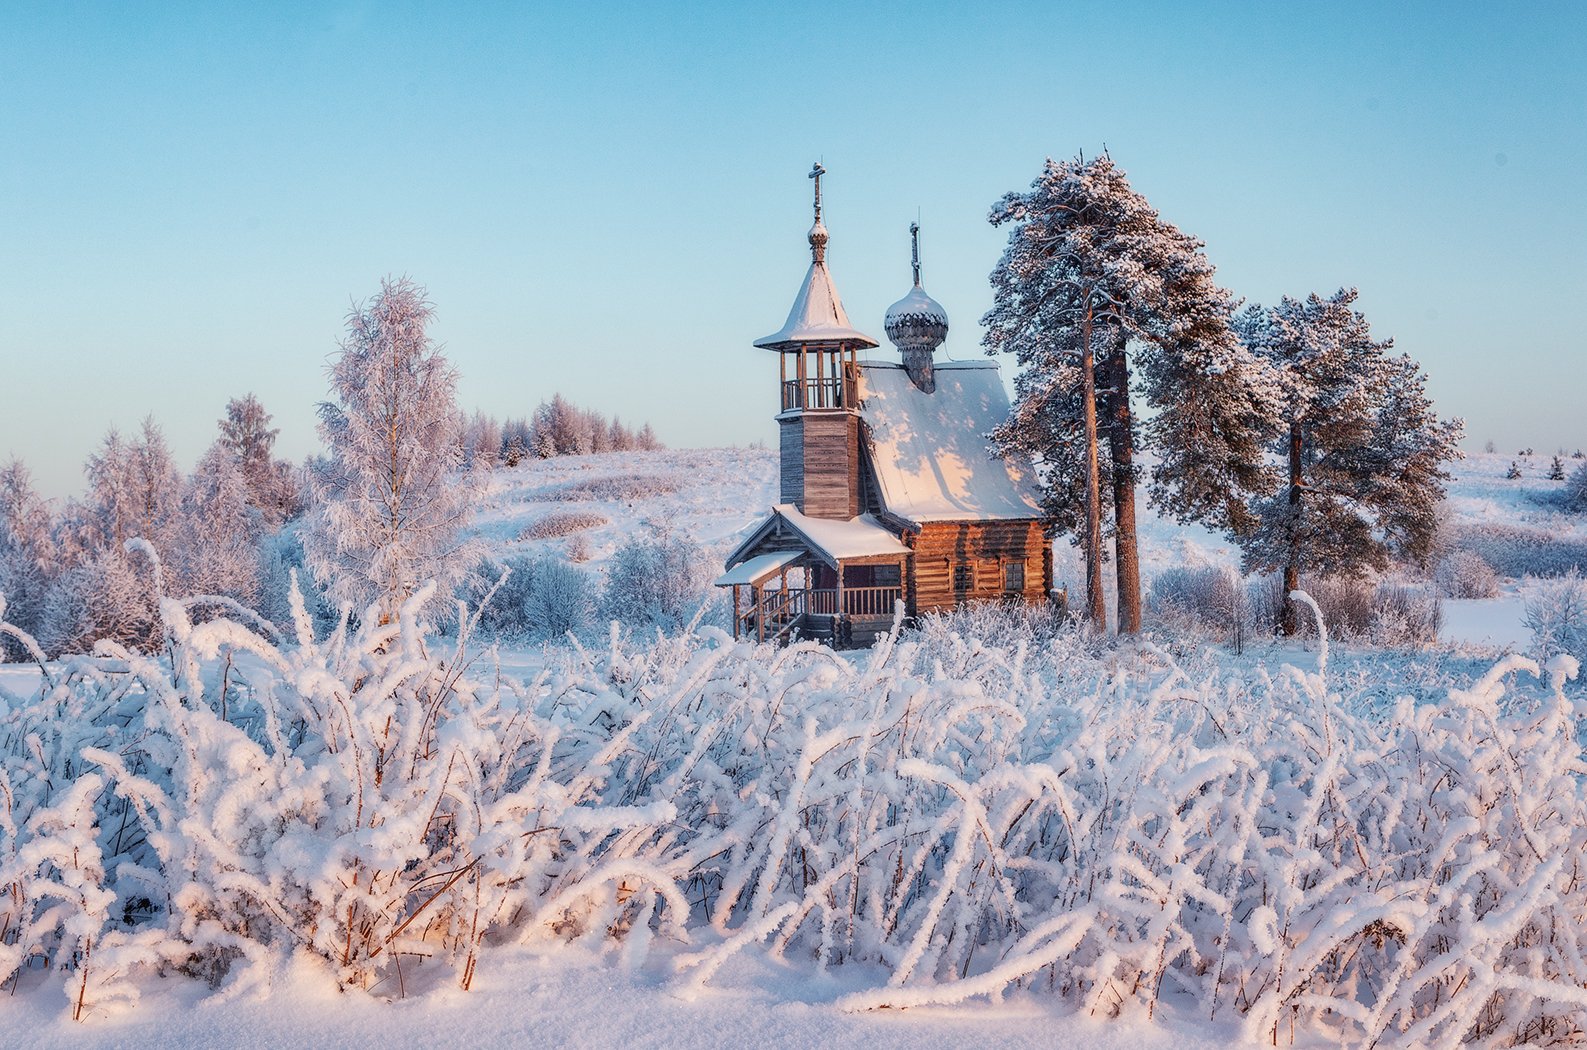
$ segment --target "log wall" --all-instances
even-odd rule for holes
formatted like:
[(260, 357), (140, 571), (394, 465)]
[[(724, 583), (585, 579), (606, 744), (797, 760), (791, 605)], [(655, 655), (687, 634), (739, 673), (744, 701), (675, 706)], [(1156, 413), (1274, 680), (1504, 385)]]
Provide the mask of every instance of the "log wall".
[[(915, 549), (908, 601), (915, 614), (952, 608), (970, 601), (1012, 599), (1033, 603), (1045, 601), (1050, 593), (1051, 548), (1038, 521), (1008, 521), (927, 523), (919, 533), (905, 539)], [(1012, 563), (1023, 568), (1023, 587), (1015, 593), (1005, 589), (1006, 569)]]

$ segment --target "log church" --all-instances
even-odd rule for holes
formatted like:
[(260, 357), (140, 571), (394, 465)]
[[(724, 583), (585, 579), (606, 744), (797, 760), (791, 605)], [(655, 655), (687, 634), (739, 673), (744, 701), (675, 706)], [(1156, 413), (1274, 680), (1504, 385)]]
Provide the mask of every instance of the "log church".
[(840, 644), (863, 644), (890, 627), (899, 602), (909, 617), (978, 600), (1045, 601), (1050, 595), (1052, 560), (1031, 463), (994, 456), (984, 436), (1006, 417), (1010, 405), (996, 365), (990, 361), (951, 362), (934, 359), (949, 332), (946, 311), (921, 286), (918, 226), (911, 226), (914, 285), (885, 315), (884, 328), (901, 359), (876, 361), (866, 353), (880, 344), (850, 325), (826, 262), (828, 232), (822, 220), (821, 177), (826, 171), (813, 167), (815, 219), (808, 236), (812, 260), (783, 328), (753, 344), (778, 355), (780, 370), (780, 500), (729, 556), (717, 586), (732, 588), (735, 634), (769, 641), (812, 636)]

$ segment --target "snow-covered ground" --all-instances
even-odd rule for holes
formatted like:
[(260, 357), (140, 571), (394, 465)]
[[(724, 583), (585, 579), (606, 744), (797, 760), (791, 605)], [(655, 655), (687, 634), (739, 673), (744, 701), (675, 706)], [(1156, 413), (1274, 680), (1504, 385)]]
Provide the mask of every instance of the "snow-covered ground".
[(79, 1025), (62, 1015), (55, 999), (37, 995), (16, 997), (3, 1008), (4, 1045), (42, 1050), (208, 1050), (213, 1047), (432, 1050), (451, 1048), (730, 1048), (872, 1050), (1086, 1047), (1096, 1050), (1211, 1050), (1240, 1045), (1226, 1027), (1179, 1019), (1099, 1019), (1064, 1011), (1031, 998), (994, 1005), (849, 1013), (831, 1006), (851, 986), (757, 960), (721, 974), (711, 989), (681, 997), (657, 969), (633, 972), (571, 950), (549, 954), (501, 953), (469, 993), (442, 987), (404, 1001), (335, 993), (332, 977), (305, 956), (281, 973), (271, 997), (223, 1003), (205, 1002), (201, 985), (185, 980), (147, 989), (136, 1011)]

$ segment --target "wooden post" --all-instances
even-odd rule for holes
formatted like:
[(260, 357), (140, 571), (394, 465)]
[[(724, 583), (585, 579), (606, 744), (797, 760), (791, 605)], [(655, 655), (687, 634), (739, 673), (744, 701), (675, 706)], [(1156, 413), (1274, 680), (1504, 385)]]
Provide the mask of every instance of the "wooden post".
[(763, 642), (765, 639), (765, 610), (764, 591), (762, 587), (756, 586), (752, 589), (755, 596), (755, 602), (757, 625), (757, 640)]
[(734, 584), (732, 588), (732, 601), (733, 615), (734, 637), (736, 641), (740, 636), (741, 627), (740, 616), (740, 584)]

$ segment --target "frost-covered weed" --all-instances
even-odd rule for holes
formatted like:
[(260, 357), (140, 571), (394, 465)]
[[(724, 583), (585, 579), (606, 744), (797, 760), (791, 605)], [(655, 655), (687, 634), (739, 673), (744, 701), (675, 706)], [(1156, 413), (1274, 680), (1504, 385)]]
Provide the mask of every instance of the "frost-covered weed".
[(610, 519), (599, 513), (580, 511), (556, 512), (546, 515), (524, 527), (516, 537), (520, 540), (558, 538), (571, 535), (578, 532), (608, 524)]
[(678, 492), (679, 484), (676, 479), (664, 475), (632, 474), (596, 478), (554, 486), (534, 491), (524, 497), (530, 501), (575, 502), (604, 502), (609, 501), (628, 502), (652, 499)]
[(637, 644), (618, 630), (603, 648), (572, 651), (536, 681), (514, 684), (413, 624), (313, 635), (301, 610), (293, 647), (224, 619), (193, 625), (179, 602), (162, 603), (168, 650), (149, 657), (110, 648), (52, 668), (35, 697), (8, 697), (0, 728), (6, 804), (0, 830), (6, 963), (34, 957), (66, 972), (76, 1002), (102, 1004), (134, 969), (181, 968), (237, 989), (264, 978), (279, 955), (303, 946), (332, 962), (344, 983), (395, 991), (417, 955), (446, 959), (466, 985), (486, 942), (584, 937), (639, 960), (655, 935), (698, 942), (675, 959), (684, 984), (705, 983), (733, 953), (758, 944), (805, 965), (884, 975), (841, 1001), (849, 1009), (955, 1002), (1022, 989), (1102, 1014), (1174, 1009), (1240, 1025), (1246, 1040), (1277, 1041), (1293, 1022), (1352, 1046), (1580, 1039), (1587, 1029), (1587, 881), (1576, 866), (1587, 849), (1587, 808), (1568, 656), (1549, 663), (1547, 687), (1531, 684), (1538, 665), (1514, 656), (1438, 704), (1360, 702), (1367, 683), (1317, 670), (1227, 672), (1182, 662), (1149, 645), (1115, 649), (1038, 617), (995, 609), (937, 618), (848, 659), (810, 642), (779, 649), (733, 641), (716, 629)]

